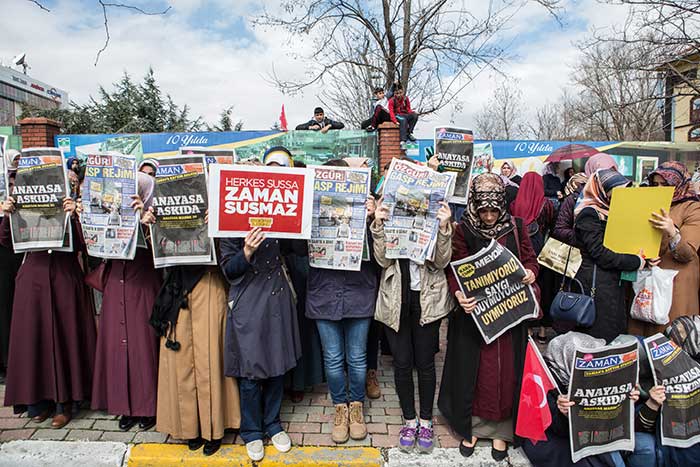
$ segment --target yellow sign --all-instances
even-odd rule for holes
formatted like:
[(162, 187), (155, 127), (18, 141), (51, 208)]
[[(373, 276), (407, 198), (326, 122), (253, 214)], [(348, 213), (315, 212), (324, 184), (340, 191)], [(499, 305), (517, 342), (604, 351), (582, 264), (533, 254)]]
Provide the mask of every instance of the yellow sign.
[(638, 254), (642, 249), (646, 257), (653, 258), (658, 256), (663, 232), (654, 228), (649, 221), (653, 212), (660, 213), (662, 208), (669, 213), (674, 187), (658, 187), (624, 188), (620, 187), (613, 189), (610, 210), (604, 240), (604, 246), (617, 253)]

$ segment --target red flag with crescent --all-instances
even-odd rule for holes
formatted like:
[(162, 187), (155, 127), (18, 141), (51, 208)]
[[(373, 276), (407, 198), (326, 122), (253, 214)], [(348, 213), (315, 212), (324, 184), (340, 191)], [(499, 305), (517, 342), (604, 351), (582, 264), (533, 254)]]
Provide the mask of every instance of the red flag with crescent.
[(547, 440), (545, 432), (552, 422), (551, 412), (547, 402), (547, 393), (557, 387), (534, 341), (530, 338), (528, 342), (524, 366), (517, 419), (515, 432), (518, 436), (529, 439), (534, 443)]

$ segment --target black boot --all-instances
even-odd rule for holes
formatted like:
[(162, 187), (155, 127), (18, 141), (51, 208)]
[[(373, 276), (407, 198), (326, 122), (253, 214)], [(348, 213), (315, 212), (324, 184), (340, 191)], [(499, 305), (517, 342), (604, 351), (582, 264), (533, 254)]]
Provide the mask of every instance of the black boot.
[(154, 426), (155, 426), (156, 422), (156, 417), (140, 417), (139, 422), (139, 429), (144, 431), (148, 430)]
[(203, 450), (203, 454), (206, 456), (210, 456), (217, 452), (219, 449), (221, 445), (221, 439), (215, 439), (217, 440), (205, 441)]
[(119, 422), (119, 426), (120, 430), (124, 431), (128, 431), (138, 422), (138, 418), (136, 417), (127, 416), (123, 415), (122, 417), (121, 415)]
[(188, 439), (188, 446), (191, 451), (195, 451), (199, 449), (206, 442), (200, 437), (192, 439)]

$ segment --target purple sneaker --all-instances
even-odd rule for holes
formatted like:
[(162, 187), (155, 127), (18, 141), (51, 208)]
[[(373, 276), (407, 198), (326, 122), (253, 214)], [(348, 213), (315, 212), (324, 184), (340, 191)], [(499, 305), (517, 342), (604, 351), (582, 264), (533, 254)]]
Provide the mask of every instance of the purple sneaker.
[(434, 443), (433, 440), (434, 434), (432, 426), (425, 426), (421, 425), (418, 430), (416, 445), (419, 452), (427, 454), (431, 453), (434, 447)]
[(405, 452), (411, 452), (414, 447), (416, 441), (416, 437), (417, 427), (413, 427), (408, 425), (404, 425), (400, 431), (399, 436), (400, 436), (399, 443), (399, 449)]

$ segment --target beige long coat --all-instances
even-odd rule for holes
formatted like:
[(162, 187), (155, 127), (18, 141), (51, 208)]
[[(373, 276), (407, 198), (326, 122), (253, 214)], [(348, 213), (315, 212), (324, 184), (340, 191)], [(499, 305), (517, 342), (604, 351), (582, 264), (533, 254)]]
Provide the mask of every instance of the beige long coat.
[[(700, 245), (700, 201), (685, 201), (671, 207), (670, 215), (674, 223), (681, 231), (681, 240), (674, 251), (669, 250), (669, 237), (664, 235), (660, 250), (661, 262), (659, 267), (663, 269), (671, 269), (679, 271), (674, 279), (672, 304), (669, 317), (669, 322), (683, 315), (699, 315), (699, 302), (698, 291), (700, 287), (700, 261), (698, 255), (698, 249)], [(658, 332), (663, 333), (667, 325), (657, 325), (632, 319), (630, 319), (628, 327), (629, 333), (635, 335), (650, 336)]]
[(206, 440), (219, 439), (224, 436), (224, 429), (231, 428), (235, 429), (240, 427), (240, 407), (239, 394), (236, 379), (223, 376), (223, 355), (227, 292), (226, 283), (216, 267), (209, 269), (188, 296), (188, 308), (180, 310), (175, 335), (181, 346), (179, 352), (165, 348), (165, 338), (161, 338), (158, 385), (157, 416), (156, 430), (178, 439), (192, 439), (200, 436)]

